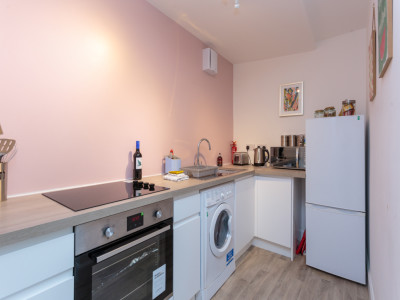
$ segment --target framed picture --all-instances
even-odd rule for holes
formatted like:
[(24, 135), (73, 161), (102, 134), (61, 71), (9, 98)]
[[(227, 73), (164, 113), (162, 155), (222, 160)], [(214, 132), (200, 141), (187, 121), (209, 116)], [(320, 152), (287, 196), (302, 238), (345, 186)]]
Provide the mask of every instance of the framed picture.
[(373, 11), (372, 26), (370, 41), (369, 46), (369, 98), (371, 102), (375, 98), (376, 92), (376, 39), (375, 18), (375, 7), (373, 7)]
[(393, 55), (393, 0), (378, 0), (378, 35), (379, 57), (378, 61), (379, 71), (379, 76), (381, 79), (384, 75), (386, 70), (389, 65)]
[(285, 84), (280, 86), (280, 99), (279, 112), (279, 116), (292, 116), (303, 115), (303, 82), (294, 82), (296, 83)]

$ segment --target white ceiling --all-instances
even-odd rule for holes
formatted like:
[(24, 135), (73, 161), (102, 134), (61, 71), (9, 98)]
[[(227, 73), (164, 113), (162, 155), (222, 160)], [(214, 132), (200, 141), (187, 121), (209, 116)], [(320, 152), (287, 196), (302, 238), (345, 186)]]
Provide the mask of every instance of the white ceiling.
[(239, 63), (270, 58), (308, 51), (315, 49), (317, 41), (329, 38), (366, 27), (369, 0), (239, 0), (240, 8), (234, 9), (235, 0), (146, 0), (151, 4), (190, 32), (227, 59), (233, 63)]

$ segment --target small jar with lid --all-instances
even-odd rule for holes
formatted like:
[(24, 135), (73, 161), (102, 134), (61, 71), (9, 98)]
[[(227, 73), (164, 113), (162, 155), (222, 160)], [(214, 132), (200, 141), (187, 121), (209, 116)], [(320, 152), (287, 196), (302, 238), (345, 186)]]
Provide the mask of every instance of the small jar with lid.
[(347, 100), (342, 101), (342, 104), (341, 115), (345, 116), (354, 115), (355, 113), (355, 104), (356, 100), (349, 100), (345, 99)]
[(335, 117), (336, 115), (336, 110), (335, 108), (331, 106), (332, 107), (328, 107), (324, 109), (324, 116), (327, 117)]
[(314, 118), (323, 118), (324, 116), (324, 110), (316, 110), (314, 113)]

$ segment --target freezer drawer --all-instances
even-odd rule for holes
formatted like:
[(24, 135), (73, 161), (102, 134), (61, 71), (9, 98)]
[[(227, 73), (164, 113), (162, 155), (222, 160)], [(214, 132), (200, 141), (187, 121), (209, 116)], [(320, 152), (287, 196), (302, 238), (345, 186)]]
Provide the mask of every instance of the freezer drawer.
[(329, 273), (364, 284), (366, 283), (365, 234), (365, 213), (336, 209), (306, 203), (306, 209), (307, 251), (306, 260), (306, 264)]

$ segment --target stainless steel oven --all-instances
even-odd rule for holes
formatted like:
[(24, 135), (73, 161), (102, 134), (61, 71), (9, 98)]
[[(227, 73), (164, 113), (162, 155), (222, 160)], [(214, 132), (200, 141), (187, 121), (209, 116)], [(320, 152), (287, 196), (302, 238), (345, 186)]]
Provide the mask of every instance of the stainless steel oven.
[(173, 199), (166, 200), (80, 225), (75, 227), (75, 266), (74, 270), (75, 282), (75, 299), (105, 299), (109, 300), (116, 299), (168, 299), (172, 297), (173, 287)]

